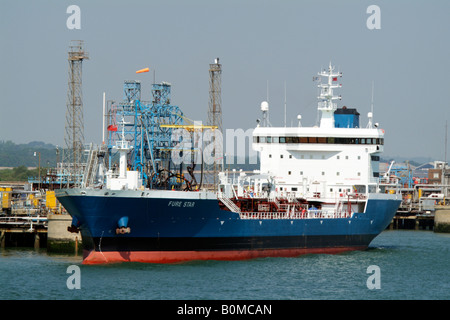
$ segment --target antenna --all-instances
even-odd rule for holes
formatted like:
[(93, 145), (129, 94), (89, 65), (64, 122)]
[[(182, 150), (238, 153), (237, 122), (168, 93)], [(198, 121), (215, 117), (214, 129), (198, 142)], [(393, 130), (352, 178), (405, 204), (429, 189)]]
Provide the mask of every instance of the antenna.
[(106, 99), (106, 94), (107, 93), (103, 92), (103, 106), (102, 123), (102, 144), (105, 144), (105, 121), (106, 117), (105, 113), (106, 103), (105, 105)]
[(373, 116), (373, 107), (374, 91), (374, 83), (372, 80), (372, 91), (371, 106), (371, 110), (368, 114), (369, 122), (368, 121), (368, 126), (366, 127), (371, 128), (372, 128), (373, 124), (372, 122)]
[(263, 125), (264, 127), (268, 126), (272, 126), (270, 125), (269, 116), (269, 105), (267, 101), (263, 101), (261, 104), (261, 110), (263, 113)]
[(371, 111), (373, 115), (373, 111), (374, 97), (374, 81), (372, 81), (372, 92), (371, 107)]
[(447, 121), (446, 119), (445, 132), (445, 142), (444, 151), (445, 149), (444, 154), (444, 162), (447, 163), (447, 138), (448, 130)]
[(284, 125), (286, 128), (286, 80), (284, 83), (284, 92), (285, 90), (284, 95)]
[(372, 128), (373, 124), (372, 122), (373, 116), (373, 112), (374, 90), (374, 83), (372, 80), (372, 91), (371, 106), (371, 110), (368, 114), (369, 121), (367, 127), (368, 128)]

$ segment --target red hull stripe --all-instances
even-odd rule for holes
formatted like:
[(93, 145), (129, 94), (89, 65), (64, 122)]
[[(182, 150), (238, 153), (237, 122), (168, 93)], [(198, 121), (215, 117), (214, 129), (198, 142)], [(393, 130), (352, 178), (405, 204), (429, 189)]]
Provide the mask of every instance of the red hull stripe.
[(83, 264), (103, 264), (108, 263), (131, 262), (156, 263), (175, 263), (196, 260), (224, 260), (228, 261), (239, 260), (243, 260), (268, 257), (295, 257), (306, 254), (335, 254), (348, 251), (367, 249), (367, 246), (359, 246), (357, 247), (314, 248), (290, 249), (277, 249), (255, 250), (247, 250), (207, 251), (128, 251), (124, 252), (114, 251), (103, 252), (95, 251), (85, 251), (84, 256)]

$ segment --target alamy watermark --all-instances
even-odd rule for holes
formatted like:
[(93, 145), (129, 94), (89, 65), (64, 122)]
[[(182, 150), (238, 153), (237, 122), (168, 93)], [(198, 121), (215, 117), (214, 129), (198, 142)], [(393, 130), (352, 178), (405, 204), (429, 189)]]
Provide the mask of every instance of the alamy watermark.
[(189, 164), (199, 164), (203, 163), (209, 165), (216, 163), (231, 164), (245, 164), (248, 158), (248, 164), (257, 164), (257, 153), (252, 147), (253, 133), (253, 129), (249, 129), (245, 131), (242, 129), (225, 129), (226, 147), (226, 154), (224, 148), (224, 137), (221, 131), (211, 129), (190, 131), (183, 128), (177, 128), (172, 131), (171, 140), (173, 147), (171, 151), (171, 158), (174, 164), (178, 165), (182, 163)]
[(371, 14), (368, 18), (366, 22), (366, 25), (369, 30), (380, 29), (381, 29), (381, 10), (379, 6), (375, 5), (371, 5), (367, 8), (366, 12), (367, 14)]
[(67, 28), (71, 30), (76, 29), (81, 29), (81, 10), (79, 6), (75, 5), (71, 5), (67, 7), (66, 13), (71, 15), (67, 18), (66, 23)]
[(67, 288), (71, 290), (76, 289), (81, 289), (81, 271), (79, 266), (75, 265), (71, 265), (67, 268), (66, 273), (68, 274), (72, 274), (67, 278), (66, 283)]
[(367, 288), (371, 290), (376, 289), (381, 289), (381, 274), (380, 267), (376, 265), (371, 265), (367, 267), (367, 271), (366, 272), (367, 274), (371, 274), (368, 278), (366, 282)]

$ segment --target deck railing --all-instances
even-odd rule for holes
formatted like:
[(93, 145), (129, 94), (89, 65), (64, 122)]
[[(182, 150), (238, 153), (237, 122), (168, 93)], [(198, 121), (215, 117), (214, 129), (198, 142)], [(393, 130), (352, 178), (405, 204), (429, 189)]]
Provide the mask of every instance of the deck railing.
[(309, 210), (302, 212), (243, 212), (239, 213), (241, 219), (252, 219), (256, 220), (273, 219), (327, 219), (346, 218), (350, 218), (353, 214), (345, 211), (341, 211), (335, 212), (336, 211), (316, 210)]

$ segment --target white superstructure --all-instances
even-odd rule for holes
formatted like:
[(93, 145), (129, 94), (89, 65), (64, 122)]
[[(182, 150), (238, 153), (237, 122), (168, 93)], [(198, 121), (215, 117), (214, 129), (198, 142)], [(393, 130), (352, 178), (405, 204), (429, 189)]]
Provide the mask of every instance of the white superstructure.
[(141, 188), (142, 184), (142, 180), (139, 175), (139, 171), (134, 171), (128, 170), (127, 165), (127, 153), (133, 148), (125, 138), (125, 125), (126, 123), (123, 118), (121, 123), (122, 127), (122, 139), (116, 142), (116, 144), (113, 148), (119, 152), (119, 174), (114, 174), (111, 168), (107, 173), (107, 183), (106, 188), (112, 190), (131, 190)]
[[(384, 130), (372, 126), (372, 113), (369, 114), (369, 124), (367, 128), (359, 128), (359, 113), (354, 109), (338, 108), (334, 101), (341, 98), (334, 95), (333, 90), (340, 87), (336, 80), (343, 74), (335, 72), (330, 62), (328, 69), (317, 74), (326, 80), (318, 85), (320, 92), (318, 109), (321, 113), (320, 125), (316, 127), (284, 127), (258, 126), (253, 133), (253, 149), (259, 152), (261, 165), (260, 173), (273, 177), (276, 194), (282, 196), (292, 196), (306, 198), (316, 198), (321, 201), (334, 200), (349, 194), (364, 194), (377, 192), (377, 186), (379, 178), (379, 165), (380, 155), (383, 151), (384, 137)], [(338, 113), (339, 121), (335, 120)]]

